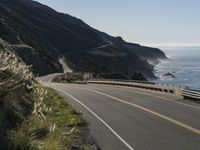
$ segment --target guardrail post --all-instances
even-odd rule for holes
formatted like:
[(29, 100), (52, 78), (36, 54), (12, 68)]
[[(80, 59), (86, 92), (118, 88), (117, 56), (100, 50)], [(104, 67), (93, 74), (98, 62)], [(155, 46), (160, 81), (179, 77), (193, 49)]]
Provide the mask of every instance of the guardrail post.
[(177, 87), (175, 87), (175, 93), (178, 98), (183, 99), (182, 92), (181, 93), (181, 88)]

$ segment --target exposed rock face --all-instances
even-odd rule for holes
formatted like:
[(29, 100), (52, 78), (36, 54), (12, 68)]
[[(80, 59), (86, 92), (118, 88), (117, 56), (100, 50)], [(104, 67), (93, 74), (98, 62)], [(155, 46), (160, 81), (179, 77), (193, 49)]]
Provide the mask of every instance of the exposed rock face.
[(19, 54), (26, 63), (33, 65), (34, 72), (40, 75), (44, 75), (57, 72), (61, 72), (62, 68), (58, 61), (59, 56), (65, 53), (68, 63), (71, 64), (72, 68), (85, 72), (89, 72), (99, 74), (117, 74), (119, 73), (129, 78), (136, 72), (142, 73), (146, 77), (154, 77), (153, 72), (153, 66), (147, 62), (150, 61), (156, 64), (159, 59), (167, 59), (164, 53), (158, 49), (140, 46), (141, 45), (126, 42), (120, 37), (116, 37), (116, 38), (92, 28), (81, 20), (66, 14), (60, 13), (50, 8), (32, 0), (0, 0), (0, 38), (13, 45), (14, 50)]

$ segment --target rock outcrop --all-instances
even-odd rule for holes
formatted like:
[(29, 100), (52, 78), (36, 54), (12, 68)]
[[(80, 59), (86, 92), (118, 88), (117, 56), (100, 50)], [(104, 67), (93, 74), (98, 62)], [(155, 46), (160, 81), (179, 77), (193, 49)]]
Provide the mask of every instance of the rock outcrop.
[(163, 76), (174, 78), (176, 78), (175, 75), (169, 72), (167, 74), (166, 72)]

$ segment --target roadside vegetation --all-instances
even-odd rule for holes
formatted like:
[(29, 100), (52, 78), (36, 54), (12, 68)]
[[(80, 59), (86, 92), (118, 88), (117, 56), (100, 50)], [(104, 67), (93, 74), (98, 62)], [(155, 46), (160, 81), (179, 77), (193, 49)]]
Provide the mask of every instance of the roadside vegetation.
[(81, 114), (65, 102), (63, 98), (58, 95), (57, 92), (52, 89), (42, 86), (36, 82), (31, 70), (31, 67), (25, 65), (22, 60), (15, 55), (10, 49), (5, 50), (0, 50), (0, 149), (23, 150), (62, 150), (71, 149), (78, 150), (97, 149), (88, 133), (87, 126)]
[(70, 106), (65, 103), (62, 97), (59, 96), (54, 90), (40, 86), (33, 92), (37, 95), (36, 96), (37, 101), (35, 101), (32, 113), (27, 117), (27, 119), (10, 132), (10, 138), (11, 140), (9, 144), (10, 148), (15, 150), (20, 149), (36, 149), (53, 150), (76, 149), (90, 149), (90, 145), (85, 142), (84, 136), (88, 135), (83, 135), (84, 131), (84, 128), (86, 128), (86, 123), (83, 119), (80, 113), (79, 113), (74, 109)]
[(86, 73), (77, 72), (73, 72), (71, 73), (69, 72), (61, 75), (55, 76), (57, 77), (53, 78), (52, 82), (65, 83), (76, 83), (74, 82), (86, 83), (86, 82), (90, 77), (90, 75)]
[[(86, 73), (76, 72), (68, 72), (64, 74), (62, 74), (57, 76), (52, 79), (52, 82), (63, 83), (79, 83), (86, 84), (89, 79), (117, 79), (128, 80), (128, 78), (127, 78), (121, 74), (117, 73), (111, 74), (97, 74), (99, 75), (95, 74)], [(142, 75), (144, 74), (138, 73), (134, 73), (130, 78), (131, 80), (146, 81), (148, 80)]]

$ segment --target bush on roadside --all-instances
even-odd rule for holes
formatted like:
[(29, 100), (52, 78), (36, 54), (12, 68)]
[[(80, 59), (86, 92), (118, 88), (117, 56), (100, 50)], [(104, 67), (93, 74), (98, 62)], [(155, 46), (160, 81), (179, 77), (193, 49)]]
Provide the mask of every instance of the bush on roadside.
[(68, 71), (68, 73), (60, 75), (56, 77), (52, 80), (52, 82), (65, 83), (74, 83), (76, 81), (83, 81), (84, 79), (84, 75), (83, 74), (78, 72), (73, 73), (69, 73)]

